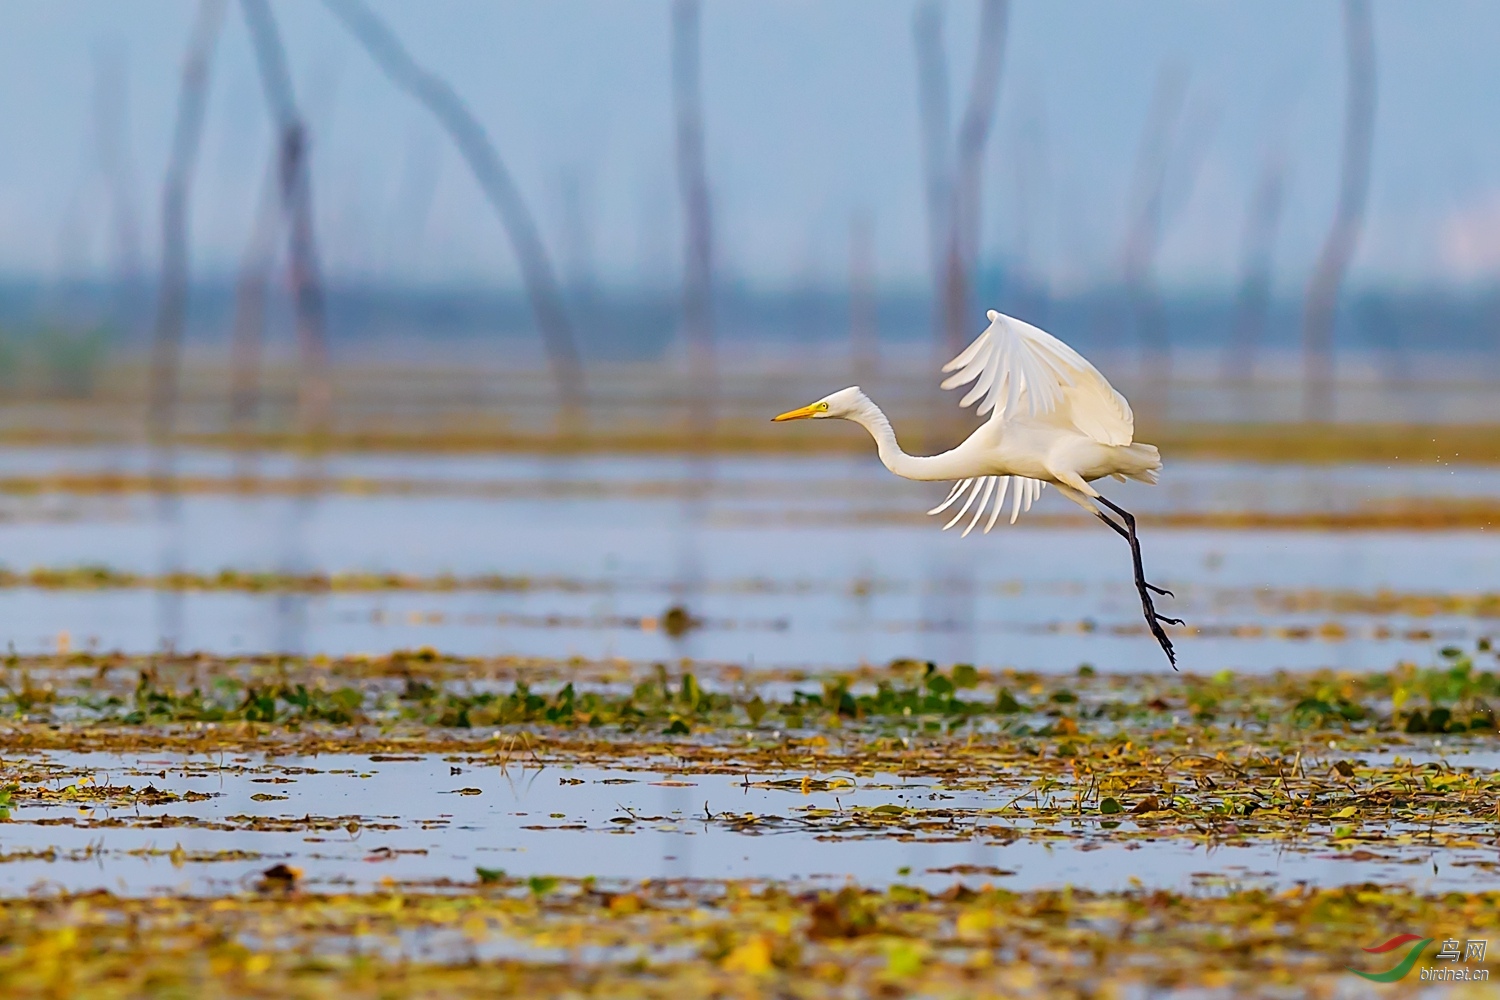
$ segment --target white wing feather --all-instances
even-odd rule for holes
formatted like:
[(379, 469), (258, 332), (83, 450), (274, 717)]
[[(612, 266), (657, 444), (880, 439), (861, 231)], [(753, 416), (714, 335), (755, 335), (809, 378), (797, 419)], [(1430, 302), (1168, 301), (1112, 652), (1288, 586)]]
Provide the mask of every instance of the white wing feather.
[(976, 412), (981, 415), (993, 410), (992, 419), (1038, 418), (1053, 414), (1073, 424), (1078, 430), (1102, 444), (1123, 446), (1133, 443), (1133, 414), (1128, 403), (1087, 360), (1063, 342), (1036, 327), (992, 310), (988, 314), (992, 324), (941, 371), (953, 373), (941, 383), (944, 390), (975, 383), (959, 402), (964, 408), (983, 398)]
[(967, 493), (967, 497), (956, 515), (944, 525), (943, 530), (953, 527), (974, 507), (972, 519), (961, 535), (966, 538), (978, 523), (987, 507), (991, 507), (991, 514), (983, 530), (987, 534), (995, 524), (1008, 491), (1014, 480), (1013, 504), (1009, 523), (1014, 524), (1022, 510), (1029, 510), (1046, 484), (1040, 481), (1016, 476), (983, 476), (960, 481), (954, 486), (943, 503), (927, 512), (930, 516), (943, 513)]

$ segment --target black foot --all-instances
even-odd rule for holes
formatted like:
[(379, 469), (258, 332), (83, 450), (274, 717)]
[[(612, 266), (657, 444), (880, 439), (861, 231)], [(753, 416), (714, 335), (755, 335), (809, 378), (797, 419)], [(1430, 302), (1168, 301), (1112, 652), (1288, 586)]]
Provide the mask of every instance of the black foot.
[(1172, 642), (1163, 629), (1161, 624), (1183, 625), (1182, 620), (1160, 615), (1155, 610), (1148, 591), (1143, 581), (1138, 580), (1138, 591), (1142, 600), (1143, 611), (1150, 630), (1167, 656), (1172, 668), (1177, 671), (1175, 652)]

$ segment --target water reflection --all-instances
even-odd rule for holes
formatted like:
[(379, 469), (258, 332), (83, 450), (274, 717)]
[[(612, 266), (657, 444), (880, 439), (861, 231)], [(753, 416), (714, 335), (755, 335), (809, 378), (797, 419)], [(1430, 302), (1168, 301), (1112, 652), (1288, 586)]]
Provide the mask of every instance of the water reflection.
[[(1159, 652), (1143, 633), (1123, 545), (1092, 522), (1001, 525), (989, 536), (942, 533), (931, 519), (869, 522), (860, 515), (876, 508), (921, 510), (921, 484), (891, 483), (883, 469), (845, 460), (641, 459), (331, 456), (310, 465), (267, 454), (260, 470), (327, 486), (348, 475), (512, 484), (503, 491), (470, 495), (312, 490), (287, 494), (127, 494), (79, 503), (67, 517), (0, 520), (0, 546), (11, 569), (99, 564), (140, 573), (171, 571), (396, 572), (421, 576), (502, 574), (538, 583), (515, 592), (401, 592), (333, 595), (0, 589), (0, 608), (21, 651), (54, 649), (59, 632), (96, 637), (102, 647), (147, 652), (168, 643), (187, 649), (349, 653), (428, 644), (458, 653), (604, 657), (673, 661), (686, 657), (762, 665), (844, 666), (901, 657), (1037, 669), (1153, 670), (1161, 668)], [(1185, 669), (1388, 668), (1399, 658), (1425, 660), (1444, 642), (1466, 642), (1490, 630), (1487, 608), (1373, 600), (1383, 589), (1414, 595), (1484, 594), (1500, 590), (1500, 542), (1490, 532), (1221, 531), (1146, 527), (1146, 553), (1153, 577), (1179, 593), (1173, 606), (1197, 631), (1181, 636)], [(1272, 502), (1346, 503), (1359, 494), (1395, 499), (1439, 486), (1432, 471), (1355, 468), (1304, 470), (1309, 492), (1286, 488)], [(1217, 503), (1266, 471), (1181, 463), (1173, 471), (1183, 496), (1140, 488), (1130, 504)], [(1500, 496), (1500, 473), (1466, 469), (1452, 477), (1454, 494)], [(228, 457), (190, 451), (177, 457), (179, 473), (232, 470)], [(60, 469), (65, 454), (4, 452), (0, 466)], [(676, 635), (659, 627), (664, 610), (678, 603), (704, 625)], [(1346, 589), (1366, 598), (1347, 608), (1331, 597)], [(84, 450), (71, 457), (82, 469), (96, 458)], [(825, 511), (815, 522), (802, 517), (812, 504)]]
[[(438, 757), (328, 755), (315, 757), (231, 758), (56, 753), (6, 759), (8, 771), (54, 769), (62, 781), (88, 772), (98, 785), (146, 787), (198, 800), (83, 809), (71, 802), (17, 808), (0, 841), (0, 892), (16, 895), (36, 886), (140, 894), (162, 889), (211, 894), (241, 891), (276, 859), (304, 868), (310, 889), (372, 890), (386, 880), (472, 879), (476, 865), (520, 875), (540, 874), (630, 880), (657, 875), (883, 884), (900, 881), (944, 889), (966, 865), (982, 871), (978, 879), (1017, 889), (1075, 884), (1106, 892), (1144, 885), (1186, 891), (1210, 877), (1222, 883), (1273, 888), (1366, 881), (1404, 883), (1421, 892), (1493, 885), (1492, 849), (1393, 847), (1366, 859), (1338, 853), (1318, 837), (1212, 848), (1174, 837), (1129, 838), (1095, 820), (1039, 839), (1019, 838), (992, 812), (1015, 794), (1012, 789), (966, 790), (888, 774), (809, 794), (769, 787), (765, 775), (702, 775), (643, 768), (457, 766)], [(901, 828), (806, 824), (796, 818), (810, 810), (848, 816), (881, 808), (938, 808), (959, 818), (955, 823), (914, 837)], [(751, 825), (727, 818), (757, 816)]]

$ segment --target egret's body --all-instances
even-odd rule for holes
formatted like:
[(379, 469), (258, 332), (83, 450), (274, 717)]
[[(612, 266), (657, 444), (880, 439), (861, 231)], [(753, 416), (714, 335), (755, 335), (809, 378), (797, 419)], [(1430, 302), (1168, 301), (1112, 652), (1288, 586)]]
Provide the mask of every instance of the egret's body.
[[(965, 406), (983, 398), (978, 413), (994, 410), (991, 417), (956, 448), (933, 456), (913, 456), (902, 451), (887, 416), (857, 387), (846, 388), (806, 407), (781, 414), (773, 419), (842, 418), (863, 426), (874, 438), (881, 461), (895, 475), (918, 481), (958, 481), (945, 502), (928, 513), (937, 514), (964, 500), (945, 528), (953, 526), (975, 508), (963, 535), (969, 534), (989, 506), (988, 532), (998, 517), (1007, 492), (1014, 489), (1010, 521), (1030, 506), (1047, 483), (1104, 521), (1131, 544), (1138, 590), (1149, 626), (1175, 667), (1175, 653), (1160, 623), (1181, 623), (1156, 614), (1150, 592), (1168, 593), (1145, 582), (1133, 516), (1103, 497), (1090, 483), (1109, 476), (1155, 483), (1162, 462), (1155, 446), (1134, 442), (1133, 415), (1127, 402), (1092, 365), (1058, 339), (1024, 322), (990, 311), (990, 327), (942, 370), (955, 373), (942, 383), (946, 389), (974, 383), (959, 405)], [(1111, 520), (1097, 505), (1102, 504), (1121, 517), (1122, 525)]]

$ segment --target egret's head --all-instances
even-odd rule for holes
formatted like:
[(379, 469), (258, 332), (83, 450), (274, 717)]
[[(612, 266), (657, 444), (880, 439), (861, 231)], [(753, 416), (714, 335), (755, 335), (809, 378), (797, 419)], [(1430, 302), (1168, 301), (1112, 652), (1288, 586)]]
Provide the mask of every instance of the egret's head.
[(864, 407), (869, 401), (857, 385), (833, 393), (807, 406), (780, 414), (772, 419), (777, 422), (800, 419), (819, 418), (849, 418)]

